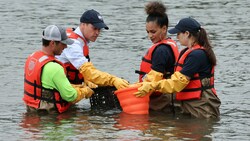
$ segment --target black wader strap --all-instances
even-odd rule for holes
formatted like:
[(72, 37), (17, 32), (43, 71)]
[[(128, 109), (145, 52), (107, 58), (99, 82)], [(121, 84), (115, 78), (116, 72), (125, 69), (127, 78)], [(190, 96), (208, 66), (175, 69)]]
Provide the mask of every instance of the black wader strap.
[[(187, 89), (182, 90), (182, 92), (189, 92), (202, 90), (203, 91), (207, 89), (215, 88), (214, 87), (214, 85), (211, 85), (207, 86), (202, 86), (201, 88), (197, 88)], [(208, 75), (204, 77), (205, 76), (201, 77), (194, 77), (190, 79), (192, 80), (200, 80), (200, 81), (205, 78), (210, 78), (214, 76), (214, 74), (209, 74), (211, 75)]]
[(145, 75), (147, 73), (137, 70), (135, 70), (135, 73), (142, 75)]
[(34, 82), (34, 100), (38, 99), (37, 98), (36, 90), (37, 88), (36, 79)]
[(146, 62), (151, 64), (152, 62), (152, 61), (147, 59), (143, 57), (142, 56), (142, 61)]
[(87, 56), (85, 56), (88, 60), (88, 62), (90, 62), (90, 58), (88, 54)]
[[(29, 96), (34, 98), (34, 100), (38, 99), (46, 101), (52, 103), (62, 103), (63, 101), (62, 100), (58, 101), (55, 100), (55, 96), (53, 96), (53, 99), (44, 98), (44, 97), (37, 96), (37, 89), (41, 89), (42, 92), (42, 89), (46, 89), (41, 86), (39, 84), (38, 86), (35, 79), (34, 83), (32, 83), (26, 79), (25, 78), (25, 82), (30, 85), (34, 86), (34, 95), (29, 93), (28, 92), (24, 90), (24, 93)], [(55, 90), (47, 89), (48, 90), (55, 92)]]
[[(37, 99), (43, 100), (48, 102), (53, 103), (55, 102), (54, 99), (50, 99), (38, 96), (36, 96), (36, 100)], [(31, 94), (26, 91), (24, 91), (25, 94), (31, 97), (33, 97), (35, 96)], [(60, 101), (56, 101), (56, 103), (62, 103)]]
[(174, 94), (171, 94), (172, 109), (173, 115), (174, 116), (175, 116), (175, 112), (174, 101)]

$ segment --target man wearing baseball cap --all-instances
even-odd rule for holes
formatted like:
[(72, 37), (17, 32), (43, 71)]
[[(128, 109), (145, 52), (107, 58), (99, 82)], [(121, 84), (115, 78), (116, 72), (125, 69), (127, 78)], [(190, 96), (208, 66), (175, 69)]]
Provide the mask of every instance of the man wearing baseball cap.
[(57, 60), (56, 61), (55, 55), (60, 55), (67, 45), (71, 45), (75, 42), (73, 40), (67, 37), (65, 29), (59, 26), (55, 25), (50, 25), (45, 28), (43, 32), (42, 39), (42, 49), (31, 54), (27, 59), (25, 64), (24, 77), (24, 95), (23, 99), (27, 107), (27, 112), (33, 111), (37, 112), (44, 111), (50, 113), (55, 111), (61, 113), (67, 111), (70, 105), (78, 102), (84, 98), (88, 98), (94, 93), (90, 88), (86, 86), (84, 87), (80, 85), (71, 85), (64, 72), (63, 64)]
[(65, 66), (67, 73), (68, 78), (72, 84), (82, 84), (83, 80), (86, 85), (95, 88), (98, 86), (114, 86), (118, 89), (127, 87), (129, 83), (125, 80), (118, 77), (112, 75), (108, 73), (97, 70), (94, 66), (90, 61), (89, 53), (89, 49), (88, 45), (90, 41), (95, 42), (100, 33), (102, 28), (108, 30), (109, 28), (104, 22), (103, 18), (100, 13), (95, 10), (91, 9), (84, 12), (80, 18), (80, 22), (79, 26), (75, 29), (67, 29), (67, 33), (69, 37), (75, 41), (74, 44), (68, 46), (63, 52), (60, 56), (56, 56)]

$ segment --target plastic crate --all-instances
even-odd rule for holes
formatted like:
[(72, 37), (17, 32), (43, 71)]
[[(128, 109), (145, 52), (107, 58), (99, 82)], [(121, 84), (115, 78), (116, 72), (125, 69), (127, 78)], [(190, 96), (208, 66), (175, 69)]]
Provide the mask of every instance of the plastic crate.
[(91, 109), (98, 110), (105, 110), (120, 109), (121, 111), (121, 107), (119, 101), (114, 93), (117, 89), (114, 87), (99, 87), (95, 89), (93, 89), (94, 93), (90, 98)]

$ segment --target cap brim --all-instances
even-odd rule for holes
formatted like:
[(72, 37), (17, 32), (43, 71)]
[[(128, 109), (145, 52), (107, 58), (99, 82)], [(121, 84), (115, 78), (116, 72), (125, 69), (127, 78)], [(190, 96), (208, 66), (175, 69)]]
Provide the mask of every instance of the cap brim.
[(181, 31), (175, 28), (173, 28), (167, 31), (171, 34), (177, 34), (178, 32), (182, 32)]
[(68, 45), (72, 45), (74, 42), (74, 40), (68, 38), (65, 40), (59, 42), (63, 42), (61, 43)]
[(104, 29), (108, 30), (110, 28), (104, 23), (92, 23), (92, 25), (99, 29), (105, 28)]

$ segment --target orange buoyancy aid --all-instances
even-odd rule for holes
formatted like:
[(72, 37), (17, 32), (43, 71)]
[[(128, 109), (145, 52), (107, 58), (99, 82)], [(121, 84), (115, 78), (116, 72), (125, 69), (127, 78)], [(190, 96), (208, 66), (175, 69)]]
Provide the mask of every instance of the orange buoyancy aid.
[[(212, 89), (213, 93), (216, 94), (216, 91), (214, 87), (214, 65), (211, 70), (211, 72), (208, 76), (202, 77), (199, 76), (199, 73), (195, 73), (193, 77), (191, 78), (189, 83), (181, 92), (177, 92), (176, 95), (176, 99), (179, 100), (185, 100), (196, 99), (200, 99), (201, 95), (203, 90), (210, 89)], [(201, 49), (204, 50), (206, 50), (198, 44), (191, 49), (186, 48), (181, 51), (180, 56), (177, 62), (176, 66), (175, 71), (179, 71), (182, 70), (183, 65), (186, 58), (192, 51)], [(200, 81), (204, 78), (210, 78), (210, 85), (208, 86), (202, 86), (202, 82)]]
[[(59, 92), (55, 89), (50, 89), (52, 90), (43, 87), (42, 84), (41, 80), (42, 70), (45, 64), (52, 61), (56, 62), (63, 66), (63, 64), (55, 59), (54, 57), (50, 56), (48, 56), (41, 51), (37, 51), (29, 56), (25, 64), (24, 79), (24, 95), (23, 99), (26, 104), (27, 105), (33, 107), (37, 109), (39, 107), (41, 100), (46, 101), (52, 103), (54, 103), (59, 113), (61, 113), (65, 111), (69, 108), (71, 104), (68, 102), (62, 99)], [(54, 99), (49, 99), (45, 97), (44, 97), (42, 93), (43, 89), (51, 92), (54, 96), (51, 97)]]
[[(64, 66), (66, 68), (67, 76), (69, 80), (72, 84), (82, 84), (83, 80), (84, 82), (82, 74), (80, 73), (78, 69), (77, 69), (70, 63), (65, 63)], [(79, 40), (80, 42), (84, 42), (84, 46), (82, 47), (83, 49), (83, 54), (88, 60), (89, 61), (90, 61), (89, 52), (89, 47), (88, 47), (86, 39), (82, 37), (74, 32), (74, 29), (70, 28), (67, 28), (66, 32), (69, 38)]]
[(142, 61), (140, 67), (140, 71), (136, 71), (136, 73), (139, 73), (139, 81), (142, 82), (143, 80), (143, 76), (151, 71), (152, 61), (152, 55), (154, 51), (156, 48), (157, 47), (161, 44), (165, 44), (167, 45), (166, 47), (170, 46), (174, 54), (175, 59), (175, 63), (177, 61), (178, 57), (179, 54), (177, 45), (175, 41), (170, 38), (166, 39), (165, 39), (155, 44), (150, 47), (145, 55), (142, 59)]

